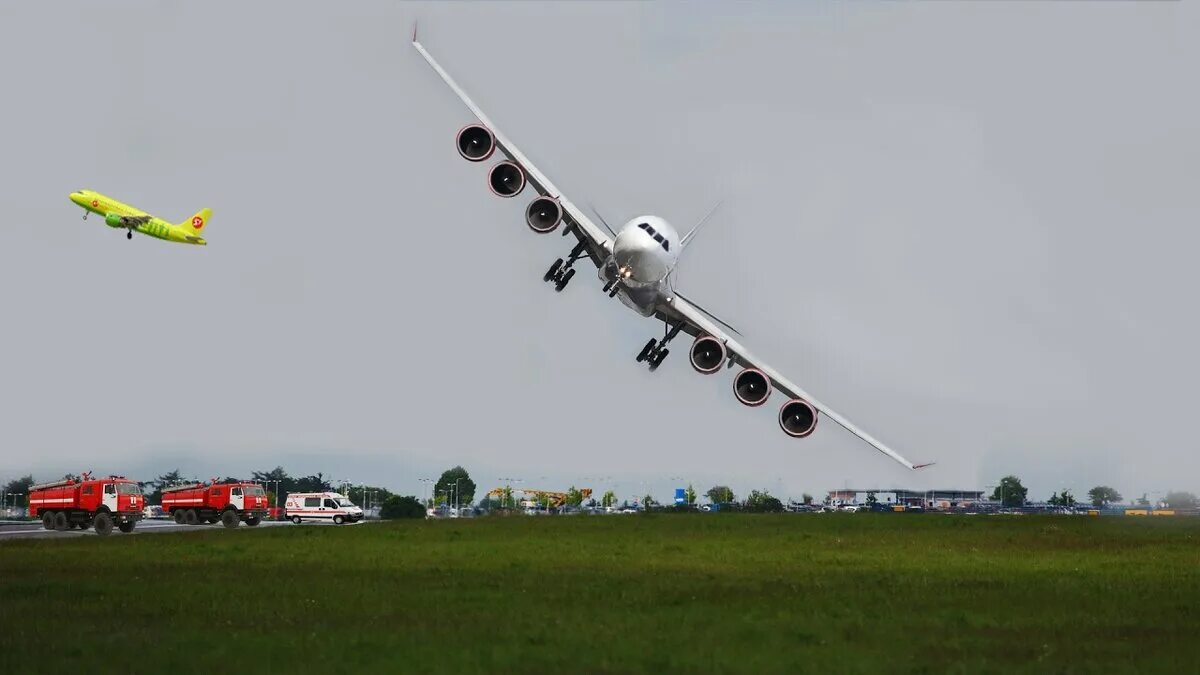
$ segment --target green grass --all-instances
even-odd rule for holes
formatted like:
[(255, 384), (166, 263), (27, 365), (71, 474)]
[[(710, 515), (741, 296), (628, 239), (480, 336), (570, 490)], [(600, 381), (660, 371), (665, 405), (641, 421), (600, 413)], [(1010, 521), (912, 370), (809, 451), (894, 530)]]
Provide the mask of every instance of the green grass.
[(343, 527), (299, 527), (195, 533), (11, 541), (0, 545), (0, 669), (4, 672), (383, 672), (937, 672), (1198, 672), (1200, 661), (1200, 519), (828, 514), (766, 516), (700, 514), (688, 515), (478, 519)]

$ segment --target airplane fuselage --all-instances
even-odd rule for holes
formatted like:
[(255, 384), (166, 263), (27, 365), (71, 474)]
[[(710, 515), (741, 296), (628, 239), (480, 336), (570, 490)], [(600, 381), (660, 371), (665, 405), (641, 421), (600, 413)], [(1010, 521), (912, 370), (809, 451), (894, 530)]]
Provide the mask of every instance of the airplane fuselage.
[[(189, 244), (206, 245), (206, 241), (198, 235), (198, 228), (193, 229), (194, 221), (179, 225), (171, 223), (107, 196), (90, 190), (81, 190), (70, 194), (69, 199), (87, 212), (100, 215), (108, 226), (117, 229), (123, 229), (168, 241)], [(139, 222), (131, 223), (126, 219), (132, 219)]]
[(613, 252), (598, 271), (600, 279), (606, 283), (616, 281), (620, 287), (620, 297), (623, 303), (644, 316), (651, 316), (658, 305), (670, 296), (670, 276), (676, 265), (681, 244), (679, 235), (666, 220), (655, 216), (641, 216), (631, 220), (621, 228), (613, 242)]

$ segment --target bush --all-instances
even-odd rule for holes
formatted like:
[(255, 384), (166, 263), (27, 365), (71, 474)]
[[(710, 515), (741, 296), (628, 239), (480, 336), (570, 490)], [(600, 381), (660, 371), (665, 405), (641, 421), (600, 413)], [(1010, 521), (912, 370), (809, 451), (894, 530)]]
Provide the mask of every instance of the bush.
[(424, 518), (426, 514), (426, 510), (414, 496), (392, 496), (383, 503), (380, 513), (380, 517), (384, 519), (413, 518)]

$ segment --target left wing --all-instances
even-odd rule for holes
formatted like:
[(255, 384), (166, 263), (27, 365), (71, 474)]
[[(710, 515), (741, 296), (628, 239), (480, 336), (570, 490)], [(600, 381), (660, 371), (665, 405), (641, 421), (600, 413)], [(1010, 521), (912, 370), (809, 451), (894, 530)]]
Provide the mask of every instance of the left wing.
[(412, 44), (428, 63), (471, 111), (481, 124), (491, 132), (500, 151), (510, 160), (519, 166), (539, 194), (557, 200), (563, 210), (563, 219), (567, 230), (573, 233), (579, 240), (587, 245), (588, 256), (598, 268), (612, 252), (612, 238), (592, 221), (570, 200), (510, 141), (416, 39), (415, 26)]
[(659, 313), (664, 320), (685, 321), (683, 331), (695, 336), (706, 334), (710, 335), (723, 343), (731, 360), (746, 368), (755, 368), (769, 378), (774, 388), (780, 390), (791, 399), (802, 399), (812, 405), (817, 411), (835, 422), (882, 453), (909, 469), (920, 469), (933, 463), (914, 464), (873, 437), (784, 377), (777, 371), (751, 353), (734, 339), (703, 309), (674, 292), (668, 302), (668, 309)]

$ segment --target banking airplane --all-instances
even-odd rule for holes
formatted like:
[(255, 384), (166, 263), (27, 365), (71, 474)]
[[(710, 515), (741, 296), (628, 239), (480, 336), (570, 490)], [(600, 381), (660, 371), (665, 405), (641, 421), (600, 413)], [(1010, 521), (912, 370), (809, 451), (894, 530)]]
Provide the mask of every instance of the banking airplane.
[(188, 244), (203, 245), (208, 244), (200, 235), (211, 217), (211, 209), (205, 208), (198, 212), (189, 220), (176, 225), (158, 218), (99, 193), (88, 190), (81, 190), (70, 194), (70, 200), (85, 210), (83, 217), (86, 220), (89, 213), (95, 213), (103, 217), (106, 224), (114, 228), (127, 229), (127, 239), (132, 239), (134, 231), (160, 239)]
[(556, 291), (562, 291), (575, 275), (574, 264), (585, 258), (597, 268), (603, 291), (643, 316), (656, 318), (664, 322), (664, 338), (649, 340), (635, 359), (655, 370), (669, 354), (667, 346), (681, 331), (696, 338), (690, 349), (690, 362), (699, 373), (714, 374), (725, 365), (743, 367), (733, 380), (734, 396), (747, 407), (764, 405), (774, 387), (788, 397), (778, 412), (779, 425), (788, 436), (802, 438), (814, 432), (819, 412), (908, 469), (918, 469), (930, 464), (913, 464), (823, 404), (750, 353), (729, 334), (737, 331), (675, 290), (672, 275), (681, 251), (690, 243), (704, 220), (683, 237), (662, 217), (639, 215), (615, 233), (597, 213), (604, 230), (583, 213), (503, 134), (418, 41), (414, 29), (413, 46), (478, 119), (457, 133), (456, 144), (461, 157), (472, 162), (486, 161), (498, 150), (504, 156), (488, 172), (488, 186), (497, 197), (515, 198), (529, 183), (537, 194), (526, 210), (526, 222), (534, 232), (546, 234), (563, 225), (563, 235), (572, 234), (578, 242), (565, 259), (559, 257), (544, 274), (544, 281), (554, 283)]

